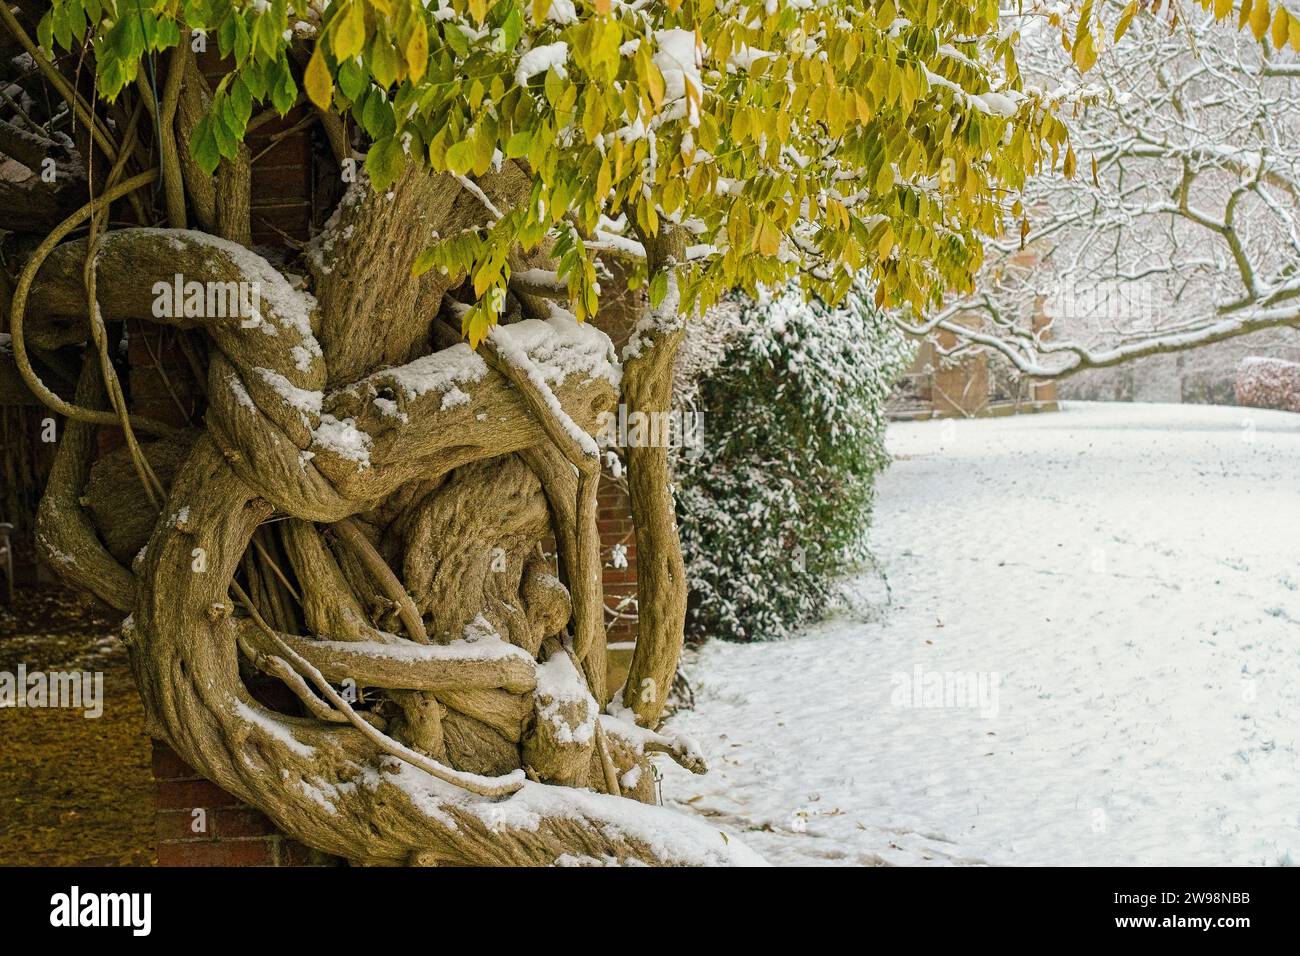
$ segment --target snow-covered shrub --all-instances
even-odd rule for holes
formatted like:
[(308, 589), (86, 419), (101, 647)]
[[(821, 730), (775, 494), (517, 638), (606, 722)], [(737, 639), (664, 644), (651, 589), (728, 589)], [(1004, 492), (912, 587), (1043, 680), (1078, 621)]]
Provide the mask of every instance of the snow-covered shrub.
[(738, 640), (777, 639), (823, 612), (838, 575), (846, 565), (865, 556), (865, 537), (873, 501), (874, 478), (888, 461), (883, 448), (884, 407), (892, 385), (910, 359), (911, 347), (898, 331), (865, 301), (855, 297), (847, 307), (832, 309), (788, 292), (763, 302), (741, 300), (728, 303), (726, 353), (694, 383), (694, 403), (703, 414), (703, 443), (696, 456), (681, 455), (677, 462), (679, 520), (690, 588), (687, 633)]
[(1246, 357), (1238, 366), (1234, 383), (1237, 402), (1241, 405), (1296, 412), (1300, 412), (1300, 363), (1261, 357)]

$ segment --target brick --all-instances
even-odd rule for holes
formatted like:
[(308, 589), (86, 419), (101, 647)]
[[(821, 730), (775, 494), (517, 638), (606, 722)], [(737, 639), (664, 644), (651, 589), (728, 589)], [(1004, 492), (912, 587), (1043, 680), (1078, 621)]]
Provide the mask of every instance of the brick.
[(264, 140), (277, 133), (290, 129), (302, 120), (305, 114), (305, 109), (301, 106), (290, 110), (283, 118), (275, 114), (268, 119), (261, 123), (248, 137), (250, 142), (254, 142), (260, 139)]
[(252, 205), (254, 209), (261, 205), (273, 205), (295, 199), (309, 201), (311, 182), (308, 170), (301, 165), (264, 166), (259, 162), (255, 176), (256, 191), (252, 198)]
[(208, 814), (206, 821), (206, 829), (202, 832), (194, 832), (195, 818), (191, 810), (178, 810), (159, 810), (156, 815), (155, 822), (156, 837), (159, 843), (192, 840), (213, 840), (212, 815)]
[(277, 860), (275, 838), (261, 838), (245, 840), (219, 841), (200, 841), (160, 843), (158, 847), (158, 866), (216, 867), (263, 866), (274, 866)]
[(250, 153), (255, 156), (264, 151), (253, 168), (252, 188), (254, 196), (267, 195), (259, 189), (257, 169), (263, 164), (269, 167), (280, 166), (297, 166), (309, 168), (312, 160), (310, 138), (305, 132), (283, 138), (272, 145), (266, 142), (259, 143), (255, 138), (249, 141)]
[(154, 778), (159, 781), (184, 780), (200, 779), (200, 775), (187, 764), (167, 745), (157, 740), (152, 740), (152, 765)]
[(308, 238), (311, 219), (311, 209), (308, 203), (297, 203), (253, 208), (251, 212), (252, 229), (255, 236), (265, 237), (266, 244), (278, 244), (283, 241), (284, 234), (296, 239), (304, 239)]
[(191, 781), (160, 781), (157, 786), (157, 805), (159, 809), (171, 809), (188, 810), (198, 807), (202, 807), (210, 811), (215, 808), (236, 806), (240, 804), (237, 798), (207, 780), (195, 780)]
[(233, 809), (220, 809), (209, 816), (210, 828), (219, 840), (250, 837), (276, 836), (278, 832), (270, 820), (259, 811), (250, 807), (241, 806)]

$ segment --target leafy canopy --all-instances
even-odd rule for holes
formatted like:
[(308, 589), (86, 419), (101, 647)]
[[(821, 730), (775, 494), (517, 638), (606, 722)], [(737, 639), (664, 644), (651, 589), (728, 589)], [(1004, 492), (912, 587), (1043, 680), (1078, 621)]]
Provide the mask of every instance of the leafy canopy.
[[(283, 115), (305, 95), (315, 106), (348, 114), (370, 139), (365, 165), (376, 189), (387, 189), (410, 162), (461, 176), (481, 176), (505, 159), (524, 159), (533, 179), (529, 201), (504, 210), (486, 227), (432, 240), (414, 271), (437, 267), (471, 276), (478, 302), (464, 320), (475, 345), (504, 305), (511, 246), (551, 242), (577, 316), (591, 315), (598, 303), (595, 255), (609, 251), (631, 256), (670, 225), (688, 235), (685, 261), (634, 263), (632, 284), (647, 283), (655, 306), (675, 283), (683, 311), (707, 306), (729, 289), (779, 285), (794, 278), (829, 303), (839, 301), (859, 274), (868, 274), (879, 305), (926, 308), (951, 288), (967, 292), (982, 261), (981, 235), (997, 233), (1022, 212), (1013, 198), (1027, 175), (1063, 160), (1069, 172), (1075, 161), (1047, 96), (1023, 87), (1015, 56), (1016, 33), (1001, 20), (995, 0), (370, 0), (57, 0), (41, 24), (40, 41), (48, 50), (93, 41), (99, 92), (109, 100), (135, 79), (143, 57), (189, 41), (192, 30), (214, 37), (229, 66), (191, 145), (206, 169), (235, 156), (256, 103), (266, 103)], [(1073, 36), (1062, 34), (1082, 69), (1095, 60), (1097, 21), (1087, 0)], [(1268, 0), (1247, 0), (1244, 22), (1255, 27)], [(1296, 31), (1296, 20), (1277, 7), (1285, 30)]]

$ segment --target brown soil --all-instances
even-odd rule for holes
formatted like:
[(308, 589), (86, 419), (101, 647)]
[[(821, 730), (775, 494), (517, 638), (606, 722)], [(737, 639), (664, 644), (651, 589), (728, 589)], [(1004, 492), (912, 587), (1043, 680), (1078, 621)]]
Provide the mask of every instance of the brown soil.
[(151, 865), (155, 862), (154, 797), (148, 738), (144, 731), (142, 707), (124, 653), (115, 633), (116, 617), (83, 605), (74, 594), (55, 586), (21, 588), (13, 608), (0, 603), (0, 671), (16, 674), (21, 662), (29, 672), (86, 671), (103, 673), (103, 714), (88, 720), (81, 709), (0, 707), (0, 865)]

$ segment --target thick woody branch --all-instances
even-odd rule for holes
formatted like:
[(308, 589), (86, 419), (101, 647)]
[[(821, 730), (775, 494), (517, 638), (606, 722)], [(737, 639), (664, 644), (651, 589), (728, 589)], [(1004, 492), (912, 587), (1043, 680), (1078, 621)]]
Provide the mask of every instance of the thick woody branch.
[[(373, 629), (373, 638), (367, 641), (318, 640), (280, 633), (280, 639), (332, 681), (354, 680), (357, 686), (438, 692), (504, 689), (514, 694), (529, 693), (536, 685), (535, 663), (527, 655), (503, 643), (486, 648), (476, 648), (463, 643), (447, 645), (419, 645)], [(251, 622), (240, 629), (241, 638), (262, 652), (275, 654), (274, 648)]]
[[(677, 531), (667, 447), (634, 446), (627, 449), (629, 489), (638, 554), (639, 633), (623, 694), (623, 702), (645, 727), (655, 727), (666, 705), (683, 643), (688, 584)], [(672, 271), (684, 256), (684, 240), (679, 231), (665, 230), (650, 247), (651, 261), (669, 272), (667, 296), (638, 325), (624, 351), (623, 395), (629, 411), (653, 416), (668, 411), (671, 402), (673, 362), (684, 333), (676, 278)]]

